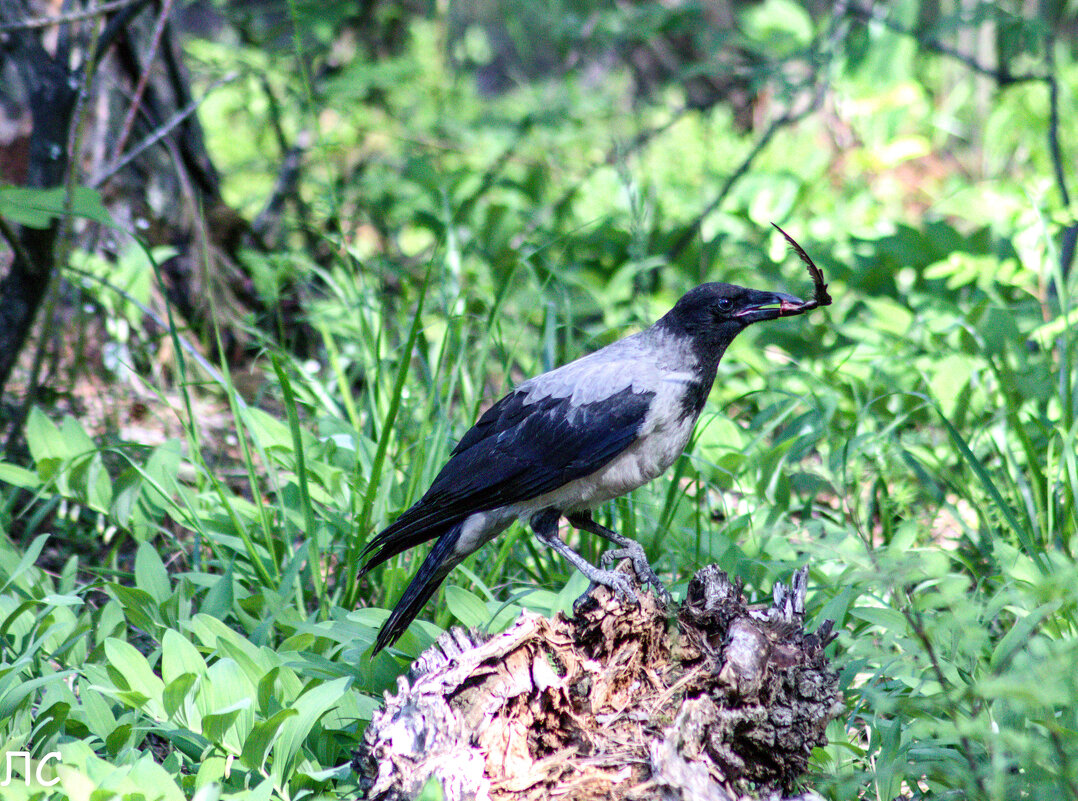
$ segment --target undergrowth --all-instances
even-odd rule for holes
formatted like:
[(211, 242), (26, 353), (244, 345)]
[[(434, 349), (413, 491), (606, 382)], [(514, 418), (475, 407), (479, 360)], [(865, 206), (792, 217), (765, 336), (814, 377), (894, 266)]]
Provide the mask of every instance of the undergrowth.
[[(944, 57), (914, 52), (901, 32), (872, 26), (862, 32), (890, 57), (848, 56), (831, 88), (859, 145), (842, 152), (819, 114), (782, 129), (676, 259), (666, 257), (690, 216), (752, 146), (723, 109), (674, 118), (663, 103), (625, 111), (622, 74), (597, 87), (571, 77), (484, 99), (433, 57), (440, 21), (415, 20), (411, 48), (391, 61), (393, 80), (359, 62), (289, 100), (289, 125), (314, 125), (318, 143), (302, 188), (317, 218), (349, 222), (319, 234), (336, 256), (316, 265), (297, 238), (288, 262), (311, 286), (305, 318), (319, 338), (318, 359), (300, 360), (266, 342), (267, 408), (243, 400), (227, 364), (203, 365), (186, 356), (174, 324), (175, 385), (150, 385), (186, 434), (156, 446), (94, 438), (78, 420), (35, 409), (24, 428), (30, 462), (0, 464), (0, 753), (58, 754), (41, 773), (20, 759), (3, 799), (352, 799), (358, 791), (348, 760), (381, 694), (445, 626), (502, 628), (522, 610), (565, 611), (585, 583), (517, 525), (463, 564), (393, 652), (369, 657), (375, 633), (423, 554), (405, 553), (357, 580), (358, 554), (366, 540), (420, 496), (479, 412), (512, 384), (653, 322), (687, 287), (712, 278), (801, 294), (811, 289), (769, 221), (786, 226), (823, 268), (836, 303), (809, 316), (750, 329), (729, 350), (689, 451), (663, 478), (600, 511), (598, 520), (640, 541), (676, 596), (699, 567), (713, 562), (741, 578), (757, 600), (803, 563), (811, 567), (810, 619), (834, 619), (847, 708), (813, 756), (811, 786), (830, 797), (1078, 798), (1078, 599), (1073, 279), (1060, 271), (1054, 244), (1070, 213), (1055, 200), (1036, 102), (1016, 88), (999, 92), (986, 116), (980, 177), (956, 171), (913, 187), (900, 168), (926, 164), (955, 144), (938, 119), (972, 127), (975, 100), (935, 78)], [(241, 207), (274, 169), (256, 147), (263, 111), (247, 101), (257, 79), (251, 66), (238, 84), (218, 90), (205, 109), (211, 150), (236, 166), (228, 191)], [(196, 398), (210, 396), (231, 409), (236, 471), (220, 468), (221, 443), (206, 440)], [(190, 53), (207, 77), (234, 66), (231, 48), (198, 41)], [(145, 288), (155, 280), (159, 254), (133, 246), (122, 262)], [(111, 315), (134, 314), (101, 282), (92, 285)], [(659, 126), (644, 149), (619, 156), (617, 144)], [(594, 562), (601, 544), (572, 532), (572, 543)], [(1072, 94), (1076, 76), (1068, 55), (1058, 62), (1063, 87)], [(259, 62), (271, 83), (287, 85), (288, 69)], [(318, 102), (335, 109), (332, 126), (312, 121)], [(102, 275), (110, 264), (87, 256), (79, 269)]]

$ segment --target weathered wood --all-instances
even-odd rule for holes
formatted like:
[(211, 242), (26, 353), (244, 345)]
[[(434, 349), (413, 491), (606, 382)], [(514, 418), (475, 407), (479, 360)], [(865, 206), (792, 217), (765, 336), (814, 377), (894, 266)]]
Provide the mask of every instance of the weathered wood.
[(526, 612), (509, 631), (490, 637), (455, 629), (442, 636), (415, 664), (371, 722), (353, 765), (364, 777), (365, 798), (383, 801), (414, 798), (432, 777), (442, 783), (447, 800), (617, 799), (711, 800), (778, 799), (805, 770), (810, 749), (825, 742), (825, 726), (843, 709), (836, 676), (822, 651), (833, 638), (829, 621), (813, 634), (803, 632), (806, 570), (798, 571), (790, 588), (777, 585), (770, 608), (751, 608), (744, 603), (740, 587), (711, 565), (694, 576), (673, 628), (653, 595), (643, 593), (639, 607), (618, 603), (604, 587), (595, 591), (596, 603), (573, 619), (548, 619)]

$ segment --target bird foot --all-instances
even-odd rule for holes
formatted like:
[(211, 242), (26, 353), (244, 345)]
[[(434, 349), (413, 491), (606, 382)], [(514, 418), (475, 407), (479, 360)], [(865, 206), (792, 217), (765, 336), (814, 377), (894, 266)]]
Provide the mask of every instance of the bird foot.
[(600, 558), (600, 563), (603, 567), (608, 569), (621, 559), (629, 559), (631, 563), (638, 582), (642, 585), (650, 585), (665, 606), (672, 603), (672, 597), (647, 560), (642, 546), (635, 541), (627, 540), (625, 546), (604, 552)]
[(604, 586), (610, 589), (618, 601), (639, 605), (640, 601), (632, 581), (628, 575), (616, 570), (594, 568), (587, 577), (591, 580), (588, 589), (573, 602), (573, 616), (579, 616), (592, 603), (596, 602), (592, 595), (595, 589), (600, 586)]

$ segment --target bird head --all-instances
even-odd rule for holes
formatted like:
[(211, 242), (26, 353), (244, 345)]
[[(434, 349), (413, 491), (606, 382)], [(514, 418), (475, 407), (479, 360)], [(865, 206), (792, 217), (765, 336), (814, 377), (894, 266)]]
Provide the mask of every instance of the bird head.
[(697, 348), (719, 355), (738, 333), (754, 322), (776, 319), (804, 304), (801, 300), (789, 294), (757, 290), (724, 283), (712, 282), (696, 287), (681, 297), (674, 306), (656, 325), (670, 333), (691, 337)]

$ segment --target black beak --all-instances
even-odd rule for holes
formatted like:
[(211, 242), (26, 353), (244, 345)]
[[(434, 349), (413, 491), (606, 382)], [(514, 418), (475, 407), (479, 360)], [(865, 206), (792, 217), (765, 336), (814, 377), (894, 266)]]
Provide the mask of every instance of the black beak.
[(751, 295), (745, 299), (746, 305), (735, 313), (735, 316), (747, 325), (755, 322), (776, 319), (782, 316), (798, 313), (799, 307), (803, 306), (804, 302), (798, 298), (789, 294), (774, 292), (753, 291)]

